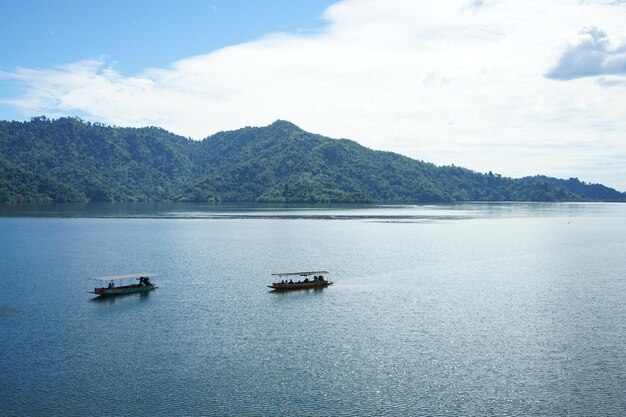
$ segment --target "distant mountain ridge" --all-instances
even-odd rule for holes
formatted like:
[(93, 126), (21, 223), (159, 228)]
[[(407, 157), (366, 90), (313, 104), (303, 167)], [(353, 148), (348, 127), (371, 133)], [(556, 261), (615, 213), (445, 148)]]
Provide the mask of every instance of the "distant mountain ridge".
[(348, 139), (332, 139), (304, 131), (290, 122), (279, 120), (266, 127), (250, 127), (214, 134), (201, 141), (187, 139), (156, 127), (134, 128), (113, 127), (72, 118), (49, 119), (45, 117), (37, 117), (28, 122), (0, 121), (0, 203), (104, 201), (193, 201), (322, 202), (441, 202), (466, 201), (626, 201), (626, 194), (599, 184), (588, 184), (573, 178), (565, 180), (542, 176), (513, 179), (490, 173), (484, 174), (454, 166), (438, 166), (390, 152), (374, 151)]

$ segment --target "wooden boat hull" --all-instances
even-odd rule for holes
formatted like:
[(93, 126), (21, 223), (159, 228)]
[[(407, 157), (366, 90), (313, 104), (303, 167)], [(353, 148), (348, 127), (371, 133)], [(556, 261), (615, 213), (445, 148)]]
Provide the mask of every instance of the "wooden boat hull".
[(268, 287), (273, 289), (277, 291), (284, 291), (306, 289), (324, 288), (334, 283), (330, 281), (313, 281), (308, 283), (304, 282), (296, 283), (291, 284), (275, 283)]
[(157, 285), (152, 284), (143, 286), (139, 285), (132, 285), (120, 287), (110, 288), (95, 288), (91, 293), (95, 294), (100, 297), (105, 297), (137, 293), (149, 291), (159, 287)]

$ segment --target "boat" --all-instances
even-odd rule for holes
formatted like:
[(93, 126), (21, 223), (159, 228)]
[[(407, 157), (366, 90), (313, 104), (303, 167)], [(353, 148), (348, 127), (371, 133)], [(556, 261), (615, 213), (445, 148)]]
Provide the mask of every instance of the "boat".
[[(327, 271), (307, 271), (305, 272), (296, 272), (272, 274), (272, 276), (277, 276), (280, 278), (284, 278), (279, 282), (275, 282), (268, 286), (268, 287), (278, 291), (323, 288), (333, 284), (333, 282), (327, 280), (324, 276), (330, 273)], [(293, 277), (297, 277), (298, 281), (294, 281)]]
[[(151, 278), (159, 276), (157, 274), (151, 273), (135, 273), (131, 274), (106, 276), (94, 278), (101, 283), (101, 286), (97, 286), (91, 293), (95, 294), (101, 297), (113, 296), (134, 293), (149, 291), (159, 287), (150, 281)], [(134, 283), (135, 280), (139, 281), (138, 283)]]

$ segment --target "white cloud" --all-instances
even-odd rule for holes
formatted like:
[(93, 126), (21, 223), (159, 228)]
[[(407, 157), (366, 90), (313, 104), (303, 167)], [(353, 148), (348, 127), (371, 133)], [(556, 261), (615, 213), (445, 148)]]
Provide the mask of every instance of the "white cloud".
[[(79, 114), (89, 119), (122, 126), (158, 125), (179, 134), (200, 138), (220, 130), (234, 129), (247, 125), (266, 125), (279, 118), (289, 120), (305, 129), (333, 137), (348, 137), (372, 148), (389, 150), (429, 161), (518, 176), (542, 173), (564, 177), (575, 176), (626, 190), (626, 85), (615, 79), (623, 66), (619, 38), (626, 36), (626, 5), (607, 1), (471, 0), (467, 1), (409, 0), (344, 0), (326, 10), (327, 29), (311, 35), (283, 33), (172, 63), (169, 68), (151, 68), (132, 76), (122, 75), (103, 58), (43, 70), (19, 69), (5, 75), (19, 80), (27, 90), (23, 95), (7, 100), (27, 115)], [(605, 51), (596, 77), (557, 81), (543, 76), (561, 68), (568, 51), (581, 51), (581, 32), (584, 27), (599, 27), (580, 64), (568, 67), (579, 74), (595, 65), (593, 51)], [(601, 37), (601, 32), (614, 37), (614, 44)]]
[(595, 27), (585, 28), (585, 29), (579, 33), (580, 37), (575, 44), (570, 46), (563, 54), (554, 68), (545, 75), (549, 78), (568, 80), (587, 76), (610, 75), (617, 74), (626, 75), (626, 42), (612, 47), (605, 32)]

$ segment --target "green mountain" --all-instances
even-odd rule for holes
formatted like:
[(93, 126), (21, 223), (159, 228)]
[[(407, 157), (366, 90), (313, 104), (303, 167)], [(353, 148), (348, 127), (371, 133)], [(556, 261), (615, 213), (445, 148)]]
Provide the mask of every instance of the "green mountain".
[(0, 202), (147, 201), (216, 201), (301, 202), (372, 202), (531, 201), (626, 201), (626, 194), (599, 184), (588, 184), (573, 178), (564, 180), (542, 176), (513, 179), (490, 173), (484, 174), (453, 166), (440, 167), (393, 153), (372, 150), (346, 139), (337, 140), (306, 132), (286, 121), (278, 121), (268, 126), (217, 133), (201, 141), (193, 141), (155, 127), (137, 128), (112, 127), (71, 118), (50, 119), (38, 116), (29, 122), (0, 121)]

